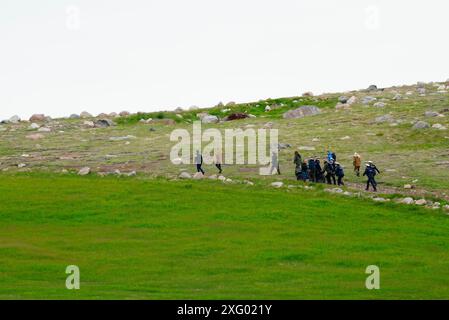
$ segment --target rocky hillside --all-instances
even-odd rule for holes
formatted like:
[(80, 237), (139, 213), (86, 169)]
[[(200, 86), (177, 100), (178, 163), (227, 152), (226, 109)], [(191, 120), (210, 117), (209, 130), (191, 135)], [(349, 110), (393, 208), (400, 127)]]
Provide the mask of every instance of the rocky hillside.
[[(230, 180), (263, 182), (294, 181), (293, 153), (296, 149), (305, 157), (316, 156), (323, 157), (328, 149), (335, 151), (346, 170), (346, 180), (352, 189), (361, 191), (365, 179), (356, 177), (352, 172), (352, 153), (359, 152), (364, 161), (373, 160), (383, 172), (379, 177), (380, 192), (386, 194), (398, 194), (420, 198), (448, 200), (449, 174), (449, 82), (437, 82), (387, 88), (372, 86), (364, 90), (326, 94), (315, 96), (310, 92), (297, 97), (270, 99), (247, 103), (227, 103), (204, 109), (193, 107), (183, 110), (131, 114), (125, 111), (94, 116), (86, 112), (57, 120), (38, 113), (26, 121), (16, 116), (0, 123), (0, 169), (3, 174), (13, 174), (17, 172), (43, 172), (50, 173), (105, 175), (109, 174), (148, 177), (178, 178), (181, 172), (192, 174), (194, 170), (193, 166), (174, 166), (169, 159), (170, 148), (174, 144), (169, 141), (170, 132), (177, 127), (191, 130), (191, 122), (201, 120), (205, 128), (214, 127), (223, 130), (229, 128), (279, 128), (281, 176), (260, 177), (256, 166), (224, 166), (224, 175)], [(215, 177), (216, 169), (212, 166), (205, 166), (206, 176)]]

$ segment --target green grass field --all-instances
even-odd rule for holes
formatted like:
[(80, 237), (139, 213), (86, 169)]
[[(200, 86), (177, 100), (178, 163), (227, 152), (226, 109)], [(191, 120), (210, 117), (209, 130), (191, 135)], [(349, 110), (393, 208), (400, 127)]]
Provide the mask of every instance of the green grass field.
[[(448, 299), (449, 259), (449, 217), (441, 213), (414, 207), (334, 196), (318, 191), (275, 189), (260, 186), (226, 185), (211, 181), (168, 181), (164, 180), (62, 176), (45, 174), (2, 175), (0, 185), (0, 299), (178, 299), (416, 299)], [(375, 264), (381, 268), (381, 290), (368, 291), (365, 287), (365, 267)], [(81, 290), (65, 289), (65, 267), (74, 264), (81, 269)]]

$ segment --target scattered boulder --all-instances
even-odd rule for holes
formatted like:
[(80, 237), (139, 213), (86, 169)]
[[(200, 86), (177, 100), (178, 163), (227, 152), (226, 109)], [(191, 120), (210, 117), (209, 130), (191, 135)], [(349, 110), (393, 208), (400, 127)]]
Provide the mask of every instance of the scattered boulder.
[(282, 182), (274, 182), (270, 184), (272, 185), (271, 186), (276, 188), (280, 188), (285, 184)]
[(417, 88), (417, 92), (421, 95), (425, 95), (426, 93), (426, 89), (422, 87), (418, 87), (420, 88)]
[(441, 124), (437, 123), (437, 124), (432, 125), (432, 128), (440, 130), (447, 130), (447, 128)]
[(197, 172), (193, 175), (193, 179), (196, 180), (200, 180), (204, 178), (204, 176), (201, 172)]
[(204, 124), (209, 124), (218, 123), (219, 121), (218, 117), (213, 115), (204, 115), (206, 116), (202, 117), (201, 122)]
[(190, 179), (193, 177), (187, 172), (181, 172), (179, 176), (180, 179)]
[(22, 163), (21, 163), (16, 166), (20, 169), (26, 167), (26, 164)]
[(29, 129), (34, 130), (41, 128), (39, 127), (41, 126), (35, 123), (31, 123), (31, 126), (30, 124)]
[(378, 89), (379, 88), (375, 85), (370, 85), (367, 89), (367, 91), (377, 91)]
[(312, 97), (315, 95), (311, 92), (309, 91), (304, 93), (301, 95), (304, 97)]
[(108, 119), (99, 119), (94, 122), (94, 126), (98, 128), (104, 128), (108, 127), (115, 126), (115, 124), (112, 120)]
[(386, 199), (381, 197), (380, 197), (373, 198), (373, 201), (378, 202), (385, 202), (388, 200)]
[(119, 113), (119, 116), (122, 117), (126, 117), (130, 115), (131, 114), (127, 111), (123, 111)]
[(410, 184), (405, 184), (403, 188), (406, 189), (414, 189), (414, 186)]
[(223, 175), (219, 175), (221, 176), (218, 176), (218, 180), (219, 180), (223, 182), (227, 181), (226, 180), (226, 179)]
[(386, 106), (386, 103), (382, 102), (376, 102), (373, 106), (377, 108), (382, 108)]
[(375, 122), (377, 123), (394, 122), (394, 119), (392, 115), (388, 114), (384, 115), (383, 115), (375, 118)]
[(244, 184), (246, 184), (252, 186), (254, 185), (254, 183), (248, 180), (244, 180)]
[(270, 106), (266, 106), (265, 108), (265, 112), (270, 112), (271, 111), (271, 107)]
[(438, 117), (440, 114), (438, 112), (432, 111), (427, 111), (423, 114), (427, 117)]
[(355, 104), (357, 101), (357, 97), (355, 96), (351, 96), (353, 97), (350, 97), (346, 103), (346, 104), (351, 105)]
[(338, 101), (342, 104), (346, 104), (348, 102), (349, 98), (345, 96), (340, 96), (338, 99)]
[(81, 112), (80, 117), (83, 118), (90, 118), (94, 117), (89, 113), (90, 112), (85, 111)]
[(38, 132), (51, 132), (51, 128), (45, 127), (40, 127), (38, 130)]
[(18, 123), (22, 120), (21, 119), (19, 116), (15, 115), (13, 116), (7, 120), (7, 123), (17, 124)]
[(279, 143), (278, 146), (278, 148), (283, 150), (284, 149), (291, 148), (292, 146), (290, 144), (286, 143)]
[(414, 199), (410, 197), (407, 197), (403, 199), (400, 202), (400, 203), (409, 205), (414, 204)]
[(377, 98), (371, 96), (367, 96), (362, 99), (362, 103), (363, 105), (367, 105), (377, 100)]
[(402, 99), (402, 95), (400, 94), (396, 94), (393, 98), (393, 100), (397, 101)]
[(310, 116), (319, 114), (322, 112), (321, 111), (318, 107), (314, 106), (303, 106), (293, 110), (287, 111), (287, 112), (283, 114), (283, 118), (286, 119), (291, 119), (302, 118), (306, 116)]
[(215, 174), (212, 175), (208, 177), (210, 180), (217, 180), (218, 178), (219, 177)]
[(78, 119), (81, 117), (77, 114), (72, 114), (68, 117), (71, 119)]
[(92, 121), (85, 121), (84, 120), (83, 125), (89, 128), (93, 128), (95, 127), (95, 123)]
[(78, 175), (83, 176), (87, 175), (91, 173), (91, 169), (88, 167), (84, 167), (80, 169), (78, 173)]
[(350, 136), (345, 136), (341, 138), (339, 139), (341, 140), (350, 140), (351, 139)]
[(419, 199), (421, 200), (416, 200), (415, 203), (416, 205), (421, 206), (428, 204), (426, 203), (428, 202), (424, 199)]
[(413, 129), (418, 130), (423, 129), (430, 128), (430, 126), (427, 122), (421, 121), (416, 122), (413, 126)]
[(32, 122), (43, 122), (47, 120), (47, 117), (43, 114), (34, 114), (30, 117), (29, 121)]

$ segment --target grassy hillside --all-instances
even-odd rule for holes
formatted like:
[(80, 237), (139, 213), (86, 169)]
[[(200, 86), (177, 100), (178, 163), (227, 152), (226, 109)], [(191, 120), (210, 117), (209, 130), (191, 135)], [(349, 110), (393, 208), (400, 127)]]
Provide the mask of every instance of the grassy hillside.
[[(93, 298), (182, 299), (217, 298), (248, 299), (349, 298), (362, 299), (447, 298), (449, 270), (448, 240), (449, 222), (446, 215), (419, 208), (333, 196), (318, 190), (285, 189), (281, 190), (260, 186), (226, 185), (213, 181), (170, 181), (155, 179), (79, 177), (48, 174), (16, 175), (2, 175), (0, 186), (0, 298), (51, 298), (76, 299)], [(373, 263), (381, 268), (381, 290), (373, 292), (365, 289), (365, 268)], [(79, 265), (81, 272), (81, 291), (65, 290), (65, 267), (71, 264)]]

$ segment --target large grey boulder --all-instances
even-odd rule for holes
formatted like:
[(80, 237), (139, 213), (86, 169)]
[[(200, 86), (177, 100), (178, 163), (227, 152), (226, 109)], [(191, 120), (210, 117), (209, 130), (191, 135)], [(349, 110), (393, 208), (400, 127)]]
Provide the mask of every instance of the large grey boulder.
[(377, 91), (378, 89), (379, 88), (375, 85), (370, 85), (367, 89), (367, 91)]
[(72, 114), (68, 117), (71, 119), (78, 119), (81, 117), (77, 114)]
[(179, 176), (180, 179), (191, 179), (192, 177), (189, 173), (185, 172), (181, 172)]
[(219, 121), (218, 117), (213, 115), (206, 115), (202, 117), (201, 122), (205, 124), (218, 123)]
[(423, 129), (430, 128), (430, 126), (427, 122), (421, 121), (419, 121), (414, 124), (413, 129), (418, 130)]
[(322, 112), (321, 111), (318, 107), (314, 106), (303, 106), (293, 110), (287, 111), (287, 112), (283, 114), (283, 118), (286, 119), (291, 119), (302, 118), (306, 116), (310, 116), (319, 114)]
[(108, 127), (115, 126), (115, 124), (112, 120), (108, 119), (100, 119), (94, 122), (94, 126), (98, 128), (104, 128)]
[(15, 115), (13, 116), (9, 119), (8, 118), (7, 123), (17, 124), (18, 123), (22, 120), (21, 119), (19, 116)]

